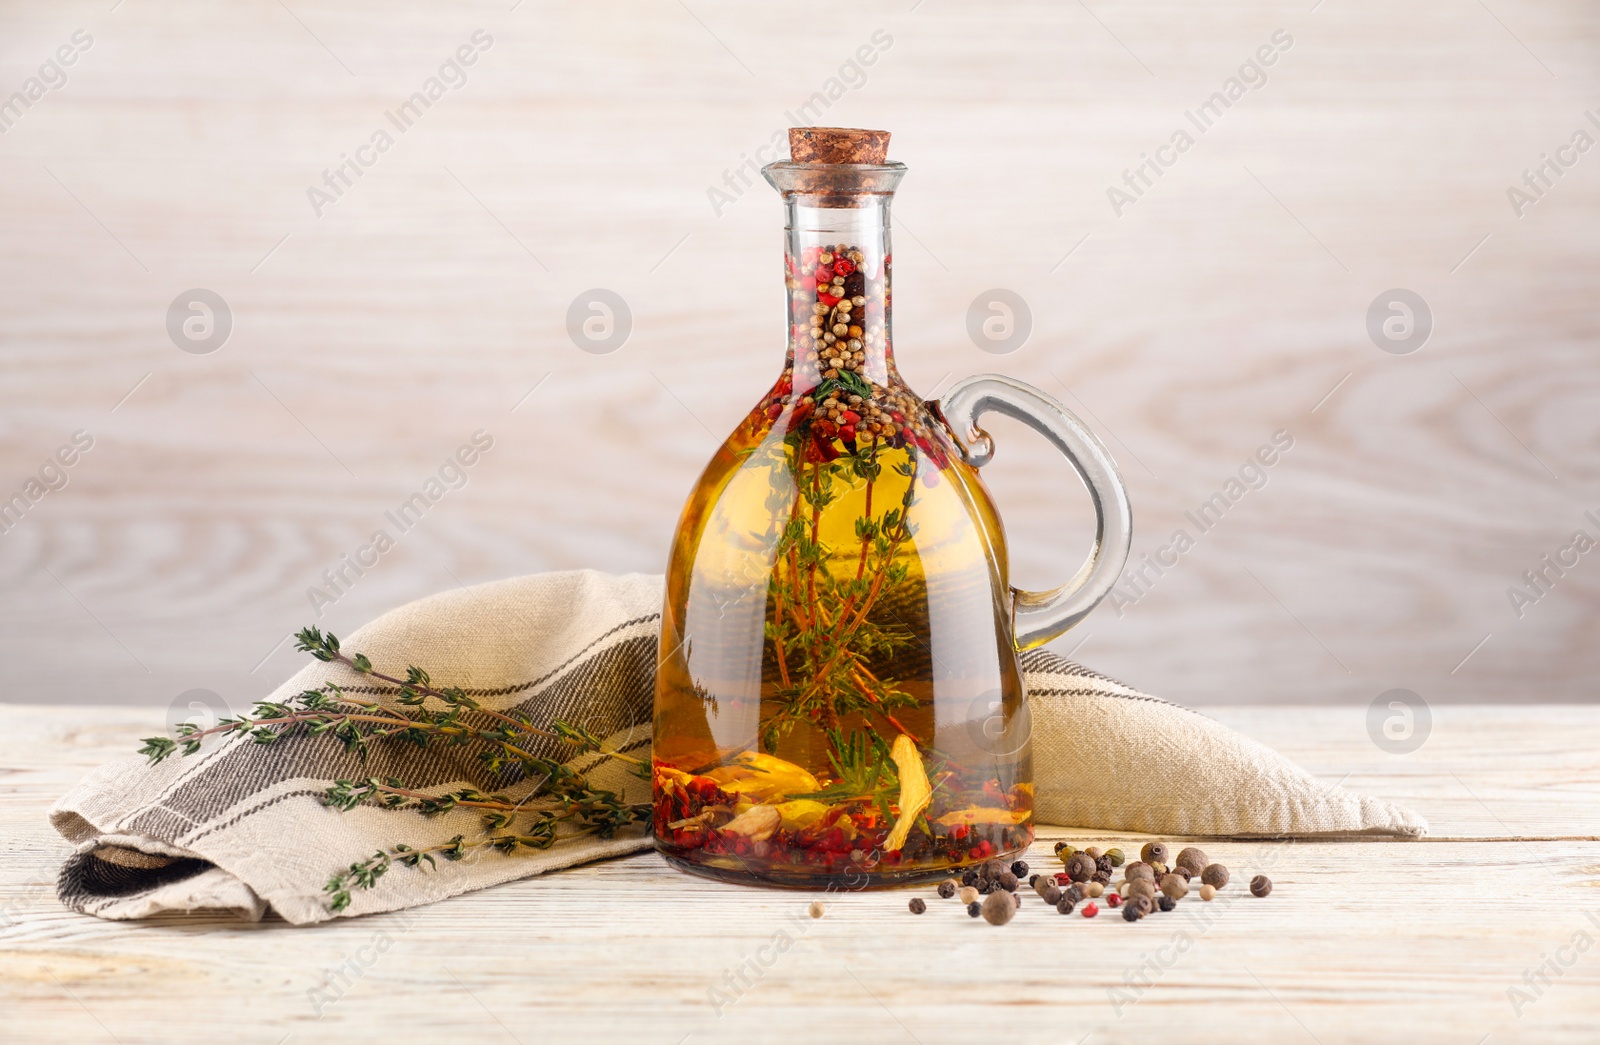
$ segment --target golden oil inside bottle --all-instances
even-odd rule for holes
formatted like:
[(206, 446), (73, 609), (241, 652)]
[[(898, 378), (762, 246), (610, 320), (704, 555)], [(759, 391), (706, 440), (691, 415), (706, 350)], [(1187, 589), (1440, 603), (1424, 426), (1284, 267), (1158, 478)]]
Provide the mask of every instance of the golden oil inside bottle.
[(1003, 535), (987, 490), (959, 456), (941, 422), (901, 384), (890, 363), (884, 384), (848, 382), (860, 401), (838, 398), (853, 409), (823, 414), (825, 382), (797, 395), (792, 368), (716, 454), (686, 505), (668, 571), (655, 716), (656, 832), (658, 848), (681, 866), (729, 879), (799, 885), (863, 885), (920, 879), (1025, 848), (1032, 838), (1032, 780), (1024, 695), (1010, 631)]

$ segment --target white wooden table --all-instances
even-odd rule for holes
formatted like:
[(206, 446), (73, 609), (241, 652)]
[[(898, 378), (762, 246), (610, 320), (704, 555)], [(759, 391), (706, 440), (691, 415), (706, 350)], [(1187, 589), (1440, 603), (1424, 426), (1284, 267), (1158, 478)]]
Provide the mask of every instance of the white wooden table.
[[(1216, 717), (1280, 749), (1326, 779), (1409, 804), (1430, 818), (1434, 835), (1419, 843), (1206, 841), (1206, 852), (1231, 867), (1235, 881), (1209, 906), (1192, 896), (1175, 911), (1130, 926), (1110, 911), (1091, 921), (1058, 915), (1030, 896), (1011, 925), (995, 929), (922, 888), (832, 897), (820, 922), (805, 916), (813, 895), (724, 886), (676, 873), (652, 853), (518, 883), (420, 910), (302, 929), (197, 916), (118, 924), (69, 913), (56, 902), (51, 882), (65, 849), (43, 819), (49, 803), (93, 764), (126, 751), (160, 719), (155, 709), (5, 708), (0, 775), (0, 1036), (6, 1042), (240, 1042), (396, 1041), (705, 1043), (722, 1041), (1055, 1042), (1486, 1043), (1595, 1040), (1600, 1023), (1600, 946), (1574, 949), (1600, 939), (1600, 708), (1479, 706), (1436, 708), (1433, 735), (1408, 757), (1383, 754), (1366, 738), (1363, 708), (1215, 708)], [(772, 963), (719, 1012), (710, 995), (747, 959)], [(1028, 858), (1046, 868), (1055, 838), (1091, 844), (1110, 835), (1047, 827)], [(1248, 897), (1242, 884), (1264, 869), (1276, 883), (1269, 899)], [(1523, 974), (1549, 959), (1561, 973), (1535, 993)], [(349, 983), (313, 993), (343, 963)], [(905, 908), (915, 894), (931, 903), (921, 918)], [(786, 951), (767, 950), (781, 932), (794, 941)]]

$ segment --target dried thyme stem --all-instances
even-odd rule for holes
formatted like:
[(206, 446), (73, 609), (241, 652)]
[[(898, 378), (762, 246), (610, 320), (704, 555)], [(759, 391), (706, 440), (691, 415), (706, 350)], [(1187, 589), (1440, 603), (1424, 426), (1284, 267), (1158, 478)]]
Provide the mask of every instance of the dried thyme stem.
[[(370, 661), (363, 657), (358, 661), (334, 649), (331, 661), (343, 664), (357, 672), (394, 685), (402, 692), (413, 691), (451, 704), (461, 702), (462, 692), (458, 690), (449, 692), (439, 690), (421, 682), (409, 682), (378, 671), (370, 666)], [(529, 722), (512, 717), (473, 702), (467, 706), (485, 716), (515, 726), (520, 730), (553, 739), (560, 739), (560, 734), (532, 726)]]
[[(452, 861), (485, 846), (507, 854), (522, 848), (547, 849), (556, 842), (555, 824), (571, 820), (582, 826), (572, 837), (593, 833), (604, 837), (650, 816), (650, 804), (627, 804), (616, 792), (590, 787), (585, 776), (566, 765), (535, 754), (522, 745), (524, 736), (557, 739), (578, 751), (646, 768), (645, 760), (608, 748), (589, 730), (555, 719), (549, 729), (534, 726), (526, 717), (483, 708), (458, 687), (435, 687), (426, 672), (411, 665), (404, 680), (374, 670), (366, 655), (341, 653), (338, 639), (311, 626), (298, 634), (299, 648), (325, 662), (335, 662), (399, 687), (399, 703), (416, 710), (408, 712), (348, 696), (333, 682), (286, 700), (257, 702), (253, 716), (226, 719), (207, 729), (180, 723), (176, 739), (166, 736), (146, 738), (140, 752), (156, 763), (181, 750), (185, 756), (199, 751), (206, 736), (241, 732), (263, 745), (328, 733), (364, 759), (370, 743), (387, 739), (426, 748), (434, 738), (477, 739), (489, 746), (481, 755), (491, 773), (515, 764), (532, 784), (521, 803), (468, 788), (437, 797), (414, 789), (397, 779), (335, 782), (322, 797), (325, 804), (344, 811), (369, 801), (389, 809), (409, 809), (433, 816), (458, 807), (482, 809), (488, 830), (511, 827), (520, 815), (531, 818), (524, 828), (468, 843), (459, 835), (448, 842), (417, 849), (401, 843), (333, 875), (325, 886), (331, 910), (341, 911), (351, 903), (351, 889), (370, 888), (396, 861), (413, 868), (440, 855)], [(498, 724), (491, 730), (461, 721), (467, 712), (481, 712)], [(432, 712), (424, 704), (437, 698), (446, 708)]]
[(645, 763), (641, 759), (603, 748), (598, 739), (557, 720), (552, 731), (535, 726), (526, 715), (508, 715), (483, 706), (458, 687), (435, 688), (427, 671), (409, 665), (405, 680), (377, 671), (365, 654), (345, 655), (335, 636), (322, 634), (318, 628), (310, 627), (297, 634), (297, 647), (324, 662), (338, 662), (361, 674), (391, 683), (399, 688), (401, 703), (421, 706), (424, 697), (433, 697), (453, 709), (464, 709), (476, 712), (504, 724), (504, 728), (498, 733), (475, 731), (471, 735), (499, 744), (516, 757), (528, 760), (536, 757), (508, 742), (515, 737), (505, 735), (511, 731), (578, 744), (607, 757), (614, 758), (642, 767)]
[[(869, 529), (864, 531), (856, 578), (858, 582), (863, 578), (873, 533)], [(870, 525), (872, 518), (872, 501), (875, 475), (869, 475), (864, 492), (864, 505), (863, 516)], [(878, 443), (874, 436), (870, 463), (875, 464), (876, 460)]]
[[(807, 441), (792, 439), (785, 454), (798, 496), (791, 503), (776, 557), (767, 630), (773, 647), (780, 711), (761, 732), (767, 750), (773, 750), (783, 734), (808, 717), (816, 720), (835, 756), (845, 714), (858, 712), (909, 735), (886, 701), (898, 706), (916, 704), (910, 696), (872, 677), (868, 682), (851, 673), (866, 656), (888, 651), (909, 640), (902, 630), (867, 620), (889, 584), (903, 582), (908, 567), (895, 561), (901, 547), (914, 531), (907, 517), (915, 496), (916, 458), (894, 467), (908, 482), (899, 506), (877, 519), (880, 442), (875, 437), (836, 462), (810, 458)], [(854, 520), (859, 547), (852, 555), (857, 569), (837, 578), (831, 571), (833, 553), (822, 541), (821, 514), (841, 497), (859, 493), (863, 512)]]
[[(573, 741), (573, 737), (559, 730), (552, 731), (537, 727), (525, 716), (512, 716), (484, 707), (458, 687), (434, 688), (427, 672), (413, 666), (408, 669), (407, 678), (403, 680), (376, 670), (368, 657), (359, 653), (352, 656), (343, 653), (336, 638), (312, 627), (297, 633), (297, 647), (322, 661), (341, 663), (358, 673), (395, 685), (399, 689), (403, 703), (420, 703), (420, 697), (433, 697), (449, 706), (465, 708), (500, 722), (520, 732), (546, 738)], [(596, 744), (593, 750), (641, 766), (642, 760), (615, 752), (603, 750)]]
[(855, 688), (877, 707), (878, 713), (901, 733), (920, 743), (920, 739), (900, 722), (894, 715), (883, 710), (880, 698), (869, 688), (861, 677), (858, 670), (853, 670), (851, 678)]

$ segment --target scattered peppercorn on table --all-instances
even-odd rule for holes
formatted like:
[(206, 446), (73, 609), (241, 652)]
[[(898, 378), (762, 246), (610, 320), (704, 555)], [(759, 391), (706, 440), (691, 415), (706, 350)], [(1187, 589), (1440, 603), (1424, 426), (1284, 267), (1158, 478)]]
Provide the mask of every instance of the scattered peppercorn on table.
[[(1364, 708), (1210, 708), (1207, 713), (1279, 749), (1326, 779), (1409, 804), (1430, 819), (1433, 835), (1422, 842), (1162, 839), (1041, 826), (1011, 917), (969, 917), (958, 886), (942, 897), (938, 884), (835, 895), (730, 886), (676, 872), (653, 853), (605, 862), (408, 911), (303, 929), (202, 916), (117, 924), (67, 912), (56, 902), (51, 881), (67, 849), (44, 820), (49, 803), (94, 764), (118, 756), (162, 719), (159, 709), (0, 707), (0, 839), (0, 1039), (9, 1042), (314, 1042), (395, 1041), (704, 1043), (709, 1042), (1148, 1042), (1393, 1043), (1595, 1042), (1600, 1029), (1600, 707), (1438, 707), (1428, 742), (1407, 756), (1385, 754), (1366, 736)], [(1152, 840), (1166, 843), (1173, 866), (1193, 847), (1208, 861), (1194, 882), (1225, 882), (1207, 902), (1195, 883), (1170, 911), (1155, 909), (1131, 922), (1102, 900), (1098, 917), (1059, 914), (1025, 878), (1065, 872), (1055, 844), (1123, 850), (1113, 885)], [(1269, 895), (1251, 895), (1256, 875), (1271, 879)]]

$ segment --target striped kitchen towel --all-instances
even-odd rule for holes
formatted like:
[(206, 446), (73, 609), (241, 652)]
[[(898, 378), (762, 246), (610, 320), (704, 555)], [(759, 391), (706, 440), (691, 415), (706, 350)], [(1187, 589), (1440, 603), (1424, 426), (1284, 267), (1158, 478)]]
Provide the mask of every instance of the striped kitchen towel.
[[(645, 849), (651, 842), (642, 825), (605, 840), (589, 835), (561, 838), (551, 848), (504, 855), (484, 849), (434, 868), (395, 866), (340, 911), (331, 910), (325, 885), (333, 873), (395, 844), (435, 845), (483, 831), (479, 813), (458, 807), (435, 817), (365, 805), (340, 813), (320, 800), (334, 780), (396, 777), (432, 795), (469, 787), (518, 797), (484, 766), (477, 742), (447, 747), (376, 743), (364, 760), (327, 735), (262, 746), (240, 734), (209, 740), (198, 753), (154, 763), (136, 755), (101, 766), (55, 804), (50, 815), (56, 830), (79, 847), (58, 876), (59, 898), (71, 909), (109, 919), (134, 919), (172, 911), (227, 909), (253, 921), (271, 910), (295, 925), (410, 907), (519, 878)], [(1022, 655), (1034, 755), (1037, 818), (1040, 823), (1189, 836), (1423, 835), (1427, 823), (1404, 808), (1321, 782), (1274, 751), (1194, 711), (1137, 691), (1046, 651)], [(537, 726), (565, 719), (604, 737), (607, 749), (648, 755), (662, 578), (580, 571), (533, 575), (441, 593), (389, 612), (346, 638), (344, 649), (365, 654), (382, 670), (421, 665), (493, 711), (526, 713)], [(340, 665), (313, 661), (270, 695), (277, 702), (333, 681), (350, 694), (387, 698), (397, 691)], [(590, 754), (566, 763), (630, 802), (647, 802), (649, 785), (616, 762)], [(560, 762), (571, 754), (564, 743), (550, 739), (531, 753)]]

